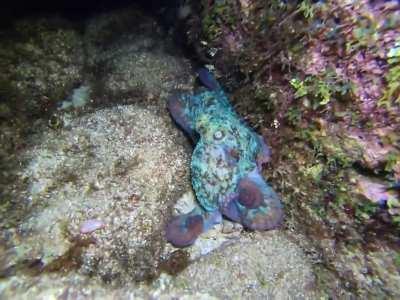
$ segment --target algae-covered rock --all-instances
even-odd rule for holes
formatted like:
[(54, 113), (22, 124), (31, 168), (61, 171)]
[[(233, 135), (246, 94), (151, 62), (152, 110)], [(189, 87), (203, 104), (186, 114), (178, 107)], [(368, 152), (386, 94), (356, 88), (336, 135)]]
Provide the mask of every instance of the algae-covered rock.
[(99, 16), (92, 19), (87, 26), (85, 34), (85, 46), (88, 57), (87, 66), (91, 73), (92, 81), (95, 81), (95, 92), (100, 96), (107, 95), (117, 98), (126, 95), (138, 95), (143, 99), (153, 100), (159, 97), (160, 93), (177, 89), (185, 89), (187, 85), (193, 78), (188, 71), (189, 64), (172, 44), (172, 40), (166, 38), (158, 24), (151, 18), (143, 15), (134, 9), (120, 11)]
[(357, 143), (362, 150), (362, 157), (361, 164), (366, 168), (377, 171), (380, 169), (389, 172), (396, 171), (392, 169), (400, 156), (400, 150), (395, 139), (396, 139), (396, 129), (393, 127), (384, 127), (370, 130), (363, 130), (352, 128), (348, 131), (348, 137)]
[[(86, 296), (101, 298), (137, 295), (144, 297), (149, 294), (130, 282), (149, 280), (157, 276), (165, 242), (163, 235), (165, 222), (176, 199), (190, 187), (188, 172), (189, 146), (184, 136), (176, 128), (165, 109), (166, 97), (176, 87), (190, 90), (193, 77), (189, 72), (187, 61), (177, 56), (174, 51), (165, 54), (166, 48), (151, 47), (164, 44), (164, 37), (160, 34), (152, 36), (152, 30), (157, 27), (153, 19), (145, 17), (132, 8), (127, 14), (132, 22), (141, 26), (135, 33), (124, 24), (118, 27), (108, 23), (97, 32), (101, 37), (92, 38), (93, 26), (98, 28), (103, 20), (126, 20), (127, 15), (122, 12), (91, 19), (84, 40), (75, 28), (70, 27), (63, 21), (53, 23), (41, 20), (21, 20), (15, 27), (18, 34), (17, 46), (32, 50), (27, 57), (19, 53), (12, 57), (6, 50), (14, 50), (14, 41), (5, 34), (2, 52), (6, 68), (1, 82), (7, 84), (7, 89), (0, 89), (7, 101), (2, 107), (2, 117), (10, 116), (10, 108), (22, 107), (32, 113), (43, 112), (64, 102), (64, 106), (47, 121), (41, 120), (30, 123), (28, 136), (25, 123), (19, 126), (17, 122), (1, 123), (2, 132), (1, 163), (10, 167), (1, 174), (1, 184), (7, 188), (1, 200), (0, 213), (1, 240), (0, 255), (1, 297), (51, 297), (74, 298)], [(136, 63), (139, 56), (146, 60), (145, 66), (119, 70), (110, 76), (119, 76), (113, 95), (124, 96), (123, 102), (147, 102), (146, 108), (137, 105), (100, 110), (84, 115), (72, 110), (88, 101), (114, 103), (121, 98), (99, 98), (99, 86), (108, 86), (110, 78), (108, 73), (97, 73), (104, 63), (113, 65), (113, 59), (125, 64)], [(109, 292), (102, 287), (102, 283), (125, 284), (125, 290)], [(14, 74), (23, 67), (30, 73), (29, 78)], [(86, 74), (89, 80), (84, 80), (81, 71), (87, 60)], [(136, 82), (130, 85), (130, 75), (133, 70)], [(54, 57), (54, 61), (50, 70), (46, 63)], [(40, 101), (39, 95), (45, 95), (45, 106)], [(14, 92), (14, 86), (22, 87), (18, 94)], [(17, 65), (17, 70), (9, 64), (12, 59)], [(25, 128), (23, 137), (18, 131), (19, 127)], [(125, 51), (117, 52), (122, 43)], [(129, 34), (121, 37), (122, 31)], [(15, 99), (23, 101), (14, 104)], [(17, 121), (28, 122), (26, 118)], [(94, 51), (89, 45), (97, 47)]]
[(398, 266), (395, 261), (398, 254), (392, 247), (384, 243), (381, 243), (377, 240), (372, 240), (367, 249), (362, 249), (361, 245), (341, 243), (336, 245), (337, 256), (335, 260), (332, 264), (335, 269), (343, 278), (347, 287), (356, 290), (360, 296), (366, 297), (387, 298), (397, 299), (399, 296), (400, 281), (398, 279)]
[(66, 21), (58, 19), (27, 19), (14, 22), (12, 32), (5, 32), (1, 35), (0, 64), (2, 71), (0, 75), (0, 97), (12, 107), (29, 114), (38, 115), (55, 107), (56, 103), (66, 97), (72, 88), (83, 80), (83, 70), (84, 58), (83, 43), (80, 35), (76, 29)]
[(374, 181), (368, 178), (369, 177), (360, 176), (356, 179), (357, 185), (357, 191), (362, 195), (368, 200), (378, 205), (384, 206), (388, 202), (393, 202), (397, 198), (396, 192), (389, 190), (389, 186), (388, 183)]
[(398, 190), (392, 189), (387, 203), (379, 203), (382, 195), (387, 196), (386, 188), (399, 180), (400, 161), (399, 156), (399, 96), (397, 41), (400, 37), (398, 12), (399, 1), (256, 1), (201, 1), (201, 21), (196, 23), (197, 16), (193, 16), (189, 32), (198, 37), (197, 28), (201, 28), (200, 39), (192, 39), (209, 59), (209, 63), (218, 70), (228, 85), (235, 87), (235, 104), (239, 111), (270, 138), (272, 147), (271, 174), (272, 185), (280, 187), (288, 214), (289, 227), (305, 234), (316, 248), (323, 266), (318, 272), (331, 298), (341, 298), (347, 293), (355, 297), (398, 298), (399, 268), (395, 266), (399, 248)]
[(364, 130), (354, 127), (345, 127), (344, 124), (338, 124), (324, 122), (311, 130), (306, 131), (307, 137), (313, 145), (314, 149), (322, 155), (326, 156), (328, 160), (334, 161), (340, 165), (348, 167), (355, 163), (371, 172), (378, 173), (382, 171), (391, 172), (396, 176), (397, 172), (397, 165), (399, 160), (400, 150), (396, 143), (396, 137), (395, 128), (391, 127), (386, 127), (368, 130)]

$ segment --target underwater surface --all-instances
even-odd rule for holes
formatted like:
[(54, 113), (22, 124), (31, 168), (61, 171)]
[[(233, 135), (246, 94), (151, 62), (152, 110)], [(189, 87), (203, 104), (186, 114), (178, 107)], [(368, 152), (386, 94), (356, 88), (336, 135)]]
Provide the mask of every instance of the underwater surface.
[(400, 291), (400, 3), (396, 1), (207, 1), (87, 1), (32, 4), (19, 0), (1, 12), (0, 41), (0, 299), (355, 299), (360, 298), (399, 299)]

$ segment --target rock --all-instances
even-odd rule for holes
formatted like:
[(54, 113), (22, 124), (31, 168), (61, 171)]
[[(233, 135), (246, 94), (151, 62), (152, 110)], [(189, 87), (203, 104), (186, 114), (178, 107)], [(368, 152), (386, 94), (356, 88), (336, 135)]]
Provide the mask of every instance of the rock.
[(332, 123), (321, 122), (317, 123), (319, 129), (311, 132), (310, 138), (313, 143), (315, 148), (320, 149), (327, 156), (329, 160), (335, 160), (338, 164), (346, 166), (356, 163), (362, 167), (375, 173), (382, 171), (398, 173), (397, 169), (400, 164), (400, 153), (398, 149), (395, 145), (396, 132), (394, 128), (388, 127), (371, 130), (361, 129), (353, 127), (348, 127), (343, 124), (339, 124)]
[(357, 183), (357, 192), (373, 203), (380, 206), (385, 206), (387, 202), (392, 203), (396, 200), (397, 196), (395, 192), (388, 190), (389, 184), (387, 183), (377, 182), (363, 176), (360, 176), (356, 179)]
[[(358, 294), (364, 296), (371, 295), (375, 298), (387, 298), (387, 297), (395, 299), (399, 297), (400, 285), (398, 278), (398, 264), (393, 262), (397, 256), (397, 252), (384, 242), (374, 239), (374, 241), (370, 242), (367, 249), (362, 249), (362, 245), (351, 244), (347, 243), (341, 243), (336, 246), (336, 258), (332, 266), (340, 274), (344, 277), (345, 284), (348, 289), (352, 289), (358, 292)], [(370, 276), (372, 272), (375, 276)]]
[(165, 38), (160, 28), (154, 20), (139, 13), (135, 9), (131, 9), (103, 15), (92, 19), (88, 24), (85, 36), (86, 46), (88, 57), (88, 67), (93, 70), (92, 78), (96, 83), (97, 92), (98, 96), (108, 95), (114, 98), (129, 95), (138, 95), (142, 101), (147, 98), (151, 100), (159, 96), (161, 92), (169, 92), (174, 89), (187, 90), (193, 84), (193, 77), (189, 71), (189, 62), (178, 55), (179, 51), (173, 47), (171, 40)]
[(242, 237), (232, 245), (221, 248), (204, 257), (197, 260), (178, 276), (175, 284), (193, 292), (207, 293), (218, 298), (234, 298), (239, 297), (255, 299), (270, 298), (282, 299), (297, 298), (314, 298), (318, 294), (313, 289), (315, 281), (311, 265), (298, 246), (288, 240), (283, 232), (276, 231), (254, 234), (254, 238)]
[(9, 39), (10, 33), (1, 34), (0, 64), (3, 68), (0, 77), (0, 96), (13, 108), (31, 115), (39, 116), (55, 108), (56, 104), (69, 94), (73, 87), (84, 79), (82, 73), (84, 62), (83, 39), (68, 21), (52, 18), (54, 19), (31, 19), (15, 21), (12, 31), (13, 38)]
[[(59, 269), (68, 268), (68, 263), (64, 261), (72, 249), (79, 245), (81, 249), (78, 257), (71, 258), (81, 262), (75, 266), (87, 274), (96, 275), (107, 281), (132, 279), (141, 280), (154, 276), (157, 271), (158, 261), (164, 245), (163, 230), (168, 213), (179, 193), (188, 188), (189, 180), (188, 174), (189, 156), (185, 147), (186, 140), (175, 128), (168, 115), (160, 116), (154, 111), (133, 106), (125, 106), (99, 111), (69, 120), (69, 126), (58, 131), (48, 129), (38, 135), (32, 137), (32, 145), (22, 154), (28, 162), (21, 175), (28, 181), (27, 190), (21, 192), (34, 203), (29, 215), (17, 226), (17, 234), (12, 235), (14, 242), (14, 253), (8, 260), (16, 261), (41, 259), (41, 269), (45, 270), (59, 264)], [(81, 224), (89, 219), (97, 219), (107, 226), (91, 233), (91, 240), (83, 246), (78, 235), (82, 229)]]
[(385, 128), (381, 128), (377, 130), (369, 131), (352, 128), (348, 131), (348, 137), (356, 141), (359, 146), (362, 150), (362, 158), (360, 162), (365, 168), (375, 171), (377, 171), (380, 169), (384, 169), (387, 163), (391, 156), (400, 156), (399, 150), (395, 147), (393, 142), (390, 139), (390, 137), (395, 135), (395, 129), (390, 127)]

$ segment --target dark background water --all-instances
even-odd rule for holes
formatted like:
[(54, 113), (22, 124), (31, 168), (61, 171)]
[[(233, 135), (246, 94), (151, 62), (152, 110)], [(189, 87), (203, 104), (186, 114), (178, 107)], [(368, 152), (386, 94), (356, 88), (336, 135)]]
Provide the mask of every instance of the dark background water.
[(185, 0), (99, 0), (68, 0), (48, 1), (40, 0), (36, 1), (24, 0), (4, 1), (0, 10), (0, 26), (8, 26), (13, 20), (21, 17), (38, 16), (61, 16), (68, 19), (78, 21), (86, 18), (92, 15), (103, 11), (107, 11), (131, 5), (135, 5), (151, 14), (157, 15), (174, 14), (176, 10)]

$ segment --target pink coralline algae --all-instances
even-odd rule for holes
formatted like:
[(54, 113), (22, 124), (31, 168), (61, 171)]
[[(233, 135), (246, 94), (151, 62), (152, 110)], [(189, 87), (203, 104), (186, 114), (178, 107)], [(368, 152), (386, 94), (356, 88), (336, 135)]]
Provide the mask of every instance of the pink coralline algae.
[(337, 81), (347, 82), (351, 84), (354, 97), (361, 113), (366, 117), (375, 120), (384, 115), (385, 111), (378, 106), (378, 100), (382, 97), (387, 85), (385, 77), (388, 71), (387, 55), (400, 37), (400, 4), (396, 1), (377, 1), (372, 4), (368, 1), (361, 0), (357, 1), (333, 1), (328, 4), (316, 6), (316, 17), (325, 21), (325, 26), (320, 25), (316, 30), (310, 31), (310, 39), (307, 48), (307, 54), (304, 59), (300, 61), (298, 67), (308, 75), (321, 76), (329, 71), (334, 71)]
[(389, 206), (389, 213), (392, 215), (399, 216), (398, 200), (397, 193), (394, 191), (389, 189), (387, 184), (373, 181), (366, 177), (361, 176), (357, 179), (356, 192), (364, 196), (366, 200), (369, 200), (370, 202), (380, 206), (381, 207), (385, 207)]
[(361, 130), (356, 128), (350, 128), (348, 131), (348, 137), (349, 137), (357, 141), (357, 144), (361, 147), (362, 151), (362, 165), (372, 170), (380, 167), (378, 166), (384, 166), (388, 158), (391, 153), (396, 154), (399, 152), (393, 145), (384, 142), (391, 134), (393, 137), (395, 130), (391, 127), (387, 127), (385, 128), (380, 128), (367, 132)]

